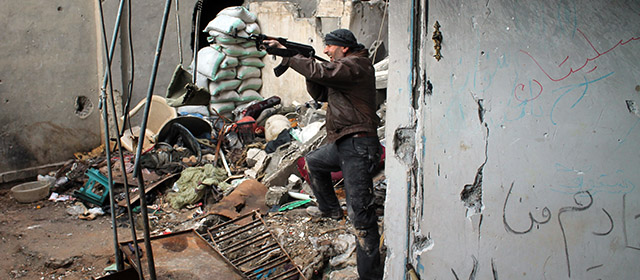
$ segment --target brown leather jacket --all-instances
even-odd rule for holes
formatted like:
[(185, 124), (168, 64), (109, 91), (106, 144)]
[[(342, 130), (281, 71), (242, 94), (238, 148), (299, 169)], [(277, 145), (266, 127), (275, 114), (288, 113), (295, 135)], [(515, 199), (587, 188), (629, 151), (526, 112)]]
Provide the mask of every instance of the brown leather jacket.
[(375, 71), (371, 62), (364, 52), (355, 52), (333, 62), (317, 62), (313, 59), (298, 55), (283, 59), (282, 64), (290, 67), (305, 77), (309, 94), (317, 101), (328, 102), (326, 119), (327, 141), (334, 142), (347, 135), (358, 133), (364, 133), (375, 135), (380, 121), (376, 113)]

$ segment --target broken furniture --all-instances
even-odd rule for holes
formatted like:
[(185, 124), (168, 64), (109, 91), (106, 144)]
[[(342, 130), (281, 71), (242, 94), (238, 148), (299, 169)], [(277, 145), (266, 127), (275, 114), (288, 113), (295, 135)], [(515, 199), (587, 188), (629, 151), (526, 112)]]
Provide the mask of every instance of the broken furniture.
[[(157, 181), (150, 184), (145, 187), (145, 194), (149, 193), (158, 186), (161, 185), (167, 186), (168, 185), (172, 185), (178, 178), (180, 174), (181, 173), (175, 173), (166, 176)], [(130, 204), (133, 205), (139, 200), (140, 196), (139, 192), (132, 192), (130, 198)], [(127, 207), (127, 202), (125, 198), (117, 203), (119, 207)]]
[(110, 191), (108, 178), (101, 174), (98, 170), (94, 169), (88, 169), (85, 174), (90, 178), (87, 181), (84, 186), (79, 189), (74, 191), (74, 196), (75, 196), (84, 201), (100, 206), (104, 205), (104, 202)]
[(209, 242), (213, 243), (215, 249), (229, 261), (235, 268), (239, 270), (249, 279), (268, 279), (272, 280), (279, 279), (306, 279), (300, 269), (293, 261), (282, 245), (269, 229), (262, 217), (257, 211), (254, 211), (210, 228), (208, 231)]
[[(143, 144), (143, 150), (147, 150), (155, 144), (157, 135), (165, 124), (170, 120), (177, 117), (177, 113), (175, 109), (167, 104), (166, 98), (156, 95), (152, 95), (149, 112), (148, 121), (145, 132)], [(139, 134), (141, 128), (138, 126), (134, 126), (125, 130), (121, 138), (122, 147), (129, 151), (134, 152), (137, 148)], [(146, 99), (137, 104), (129, 113), (128, 116), (129, 120), (146, 105)], [(124, 122), (124, 116), (119, 119)]]

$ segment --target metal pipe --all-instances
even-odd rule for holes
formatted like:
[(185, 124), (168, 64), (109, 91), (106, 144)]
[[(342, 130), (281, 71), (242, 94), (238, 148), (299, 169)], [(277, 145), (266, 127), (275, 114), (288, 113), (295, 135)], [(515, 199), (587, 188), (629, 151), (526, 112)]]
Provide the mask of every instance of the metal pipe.
[(108, 111), (106, 107), (106, 90), (107, 82), (111, 82), (111, 63), (115, 47), (115, 43), (119, 29), (122, 12), (124, 5), (124, 0), (121, 0), (118, 11), (112, 39), (111, 46), (108, 46), (106, 35), (106, 31), (102, 2), (98, 0), (103, 39), (105, 46), (105, 52), (107, 65), (105, 71), (105, 76), (101, 90), (99, 105), (99, 109), (102, 111), (103, 123), (105, 131), (105, 151), (107, 160), (109, 193), (113, 234), (113, 238), (115, 255), (115, 259), (117, 270), (120, 271), (124, 269), (121, 251), (119, 249), (117, 227), (117, 222), (115, 212), (115, 199), (113, 193), (113, 179), (111, 165), (110, 145)]
[(156, 275), (152, 249), (150, 241), (149, 224), (146, 198), (144, 182), (140, 168), (141, 164), (140, 160), (143, 146), (150, 109), (158, 68), (160, 58), (165, 35), (170, 8), (172, 0), (167, 0), (165, 6), (160, 32), (159, 33), (155, 56), (150, 78), (146, 99), (147, 101), (144, 108), (144, 112), (138, 140), (139, 144), (137, 145), (134, 169), (134, 174), (137, 178), (139, 183), (138, 185), (140, 192), (140, 200), (141, 214), (143, 219), (144, 231), (144, 239), (149, 273), (151, 280), (156, 280)]
[(196, 4), (197, 8), (196, 14), (195, 31), (194, 45), (193, 64), (192, 82), (194, 85), (196, 84), (197, 68), (198, 46), (199, 41), (200, 25), (201, 13), (203, 0), (198, 0)]
[[(107, 82), (109, 83), (111, 106), (112, 112), (116, 113), (112, 82), (111, 64), (117, 37), (121, 24), (121, 17), (125, 0), (121, 0), (117, 19), (115, 23), (114, 30), (108, 57), (107, 60), (108, 67), (105, 71), (105, 77), (103, 83), (102, 91), (104, 92), (107, 86)], [(115, 124), (115, 130), (117, 134), (116, 141), (117, 146), (124, 179), (125, 196), (127, 204), (127, 209), (131, 232), (132, 240), (137, 240), (137, 237), (131, 207), (129, 192), (130, 192), (127, 180), (124, 158), (123, 151), (121, 144), (120, 137), (121, 137), (118, 123), (116, 119)], [(110, 195), (110, 204), (114, 229), (114, 234), (117, 240), (117, 222), (115, 219), (115, 200), (113, 197), (113, 193), (111, 190)], [(102, 26), (103, 40), (105, 44), (105, 49), (107, 46), (106, 33), (104, 25), (103, 11), (101, 1), (98, 1), (99, 3)], [(123, 261), (121, 259), (121, 253), (118, 247), (118, 253), (116, 258), (117, 270), (120, 271), (124, 269)], [(134, 242), (136, 262), (137, 267), (141, 266), (138, 242)], [(112, 172), (110, 164), (111, 158), (109, 154), (107, 154), (109, 175), (109, 182), (112, 182)], [(142, 270), (138, 270), (138, 275), (140, 279), (143, 279), (143, 274)], [(105, 125), (105, 129), (108, 131), (109, 127)], [(108, 153), (110, 149), (110, 145), (106, 152)], [(128, 112), (123, 112), (124, 114), (128, 114)], [(129, 10), (130, 8), (130, 1), (129, 3)]]
[(182, 48), (181, 31), (179, 9), (179, 0), (176, 0), (175, 9), (176, 7), (176, 16), (177, 36), (177, 41), (179, 56), (179, 64), (182, 64), (183, 62), (182, 54), (183, 54)]

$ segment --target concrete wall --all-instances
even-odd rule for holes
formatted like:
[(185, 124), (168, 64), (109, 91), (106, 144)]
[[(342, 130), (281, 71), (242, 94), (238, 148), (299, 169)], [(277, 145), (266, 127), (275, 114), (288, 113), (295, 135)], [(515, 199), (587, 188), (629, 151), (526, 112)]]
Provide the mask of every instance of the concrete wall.
[[(104, 80), (105, 58), (98, 7), (95, 1), (17, 1), (1, 0), (0, 5), (1, 20), (0, 45), (0, 56), (4, 66), (0, 71), (0, 173), (63, 161), (73, 157), (73, 153), (90, 151), (104, 141), (101, 131), (102, 119), (98, 104), (100, 89)], [(135, 58), (135, 72), (132, 103), (136, 104), (146, 97), (165, 1), (161, 3), (133, 3), (132, 8), (132, 29)], [(155, 87), (154, 94), (164, 95), (172, 74), (179, 61), (174, 3), (171, 7), (171, 13)], [(121, 112), (123, 94), (128, 79), (121, 74), (131, 71), (128, 58), (121, 55), (121, 44), (129, 45), (119, 39), (113, 61), (113, 86), (117, 111)], [(196, 0), (182, 0), (180, 7), (184, 61), (189, 64), (191, 53), (189, 47), (193, 6)], [(117, 12), (120, 1), (103, 1), (107, 37), (110, 45)], [(122, 21), (126, 23), (126, 6)], [(120, 31), (126, 35), (126, 24)], [(135, 119), (138, 125), (141, 119)]]
[(72, 1), (68, 0), (40, 1), (29, 0), (21, 1), (1, 0), (0, 6), (0, 60), (3, 66), (0, 70), (0, 173), (70, 159), (74, 152), (90, 150), (100, 144), (100, 133), (98, 103), (96, 44), (95, 10), (93, 1)]
[[(559, 1), (544, 2), (411, 1), (391, 2), (390, 30), (407, 31), (409, 38), (390, 32), (391, 56), (388, 98), (387, 121), (387, 137), (393, 145), (387, 158), (386, 173), (389, 178), (385, 218), (385, 233), (389, 254), (387, 261), (387, 279), (404, 279), (406, 262), (412, 264), (422, 279), (636, 279), (640, 272), (640, 208), (637, 202), (640, 198), (640, 118), (639, 56), (640, 48), (640, 3), (633, 1)], [(437, 62), (432, 37), (436, 20), (441, 25), (443, 58)]]

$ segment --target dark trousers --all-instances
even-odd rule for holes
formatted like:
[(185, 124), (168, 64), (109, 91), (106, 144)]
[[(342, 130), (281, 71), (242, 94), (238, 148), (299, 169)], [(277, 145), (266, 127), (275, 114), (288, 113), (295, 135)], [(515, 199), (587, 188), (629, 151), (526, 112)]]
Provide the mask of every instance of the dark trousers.
[(381, 146), (377, 137), (355, 137), (347, 136), (334, 143), (327, 144), (309, 153), (305, 158), (310, 175), (311, 187), (317, 200), (319, 209), (324, 212), (331, 212), (341, 210), (338, 199), (334, 191), (330, 172), (342, 171), (345, 189), (348, 215), (357, 232), (357, 266), (360, 279), (364, 280), (373, 279), (382, 279), (383, 268), (381, 264), (379, 248), (380, 236), (378, 230), (377, 217), (375, 213), (372, 174), (379, 162), (382, 150)]

